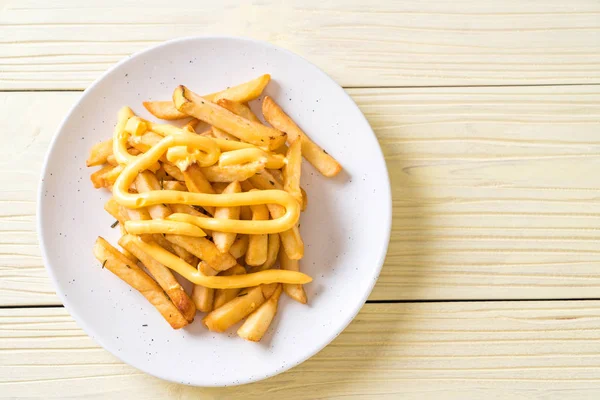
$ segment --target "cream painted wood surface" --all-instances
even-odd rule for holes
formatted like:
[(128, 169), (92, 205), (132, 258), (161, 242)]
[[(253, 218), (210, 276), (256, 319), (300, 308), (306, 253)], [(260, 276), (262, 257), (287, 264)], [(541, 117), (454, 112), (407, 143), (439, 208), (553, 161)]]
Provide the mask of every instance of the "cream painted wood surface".
[[(571, 87), (380, 89), (352, 89), (348, 91), (369, 119), (384, 149), (393, 185), (394, 211), (393, 233), (386, 264), (370, 300), (427, 299), (493, 299), (598, 297), (600, 286), (599, 262), (600, 182), (600, 86)], [(56, 127), (80, 93), (28, 92), (0, 94), (0, 118), (7, 140), (0, 149), (0, 162), (5, 173), (0, 174), (0, 219), (0, 305), (59, 304), (42, 265), (35, 230), (35, 198), (42, 159)]]
[(548, 0), (542, 1), (502, 0), (493, 1), (461, 0), (452, 1), (324, 0), (289, 1), (267, 0), (254, 2), (233, 0), (211, 1), (183, 0), (168, 2), (161, 0), (109, 0), (94, 2), (75, 0), (2, 0), (0, 6), (0, 89), (84, 89), (106, 69), (131, 53), (172, 38), (194, 35), (236, 35), (269, 41), (302, 55), (323, 69), (344, 86), (417, 86), (600, 83), (600, 3), (595, 0)]
[(284, 399), (288, 400), (319, 399), (567, 399), (595, 399), (600, 385), (600, 301), (541, 302), (444, 303), (432, 304), (367, 304), (353, 323), (331, 344), (316, 356), (292, 370), (265, 381), (244, 386), (220, 389), (194, 388), (160, 381), (120, 362), (93, 342), (72, 320), (64, 309), (0, 310), (0, 397), (38, 399), (198, 399)]

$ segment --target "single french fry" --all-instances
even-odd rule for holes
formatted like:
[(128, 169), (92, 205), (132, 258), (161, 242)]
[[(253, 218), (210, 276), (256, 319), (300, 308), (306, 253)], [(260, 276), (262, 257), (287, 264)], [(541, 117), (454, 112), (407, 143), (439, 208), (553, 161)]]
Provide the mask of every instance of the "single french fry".
[(177, 120), (182, 119), (190, 117), (189, 116), (179, 111), (174, 105), (172, 101), (146, 101), (142, 103), (146, 109), (154, 116), (161, 119), (168, 120)]
[[(215, 289), (213, 309), (217, 308), (228, 302), (236, 297), (242, 289), (237, 288), (235, 289)], [(246, 274), (245, 268), (238, 264), (231, 268), (225, 271), (223, 271), (218, 275), (223, 276), (241, 275)]]
[(283, 175), (284, 190), (291, 194), (301, 205), (302, 203), (302, 194), (300, 188), (301, 165), (302, 161), (301, 146), (301, 139), (299, 138), (291, 142), (286, 156), (287, 162), (282, 170), (284, 170)]
[(90, 150), (90, 154), (87, 160), (86, 159), (86, 164), (88, 167), (101, 165), (107, 162), (109, 156), (113, 155), (113, 141), (114, 140), (111, 139), (95, 144), (94, 144)]
[[(289, 258), (297, 260), (302, 258), (304, 253), (304, 244), (298, 228), (298, 223), (294, 227), (286, 231), (279, 233), (282, 245)], [(285, 210), (282, 206), (275, 204), (266, 204), (273, 219), (279, 218), (285, 214)]]
[(256, 122), (248, 120), (235, 114), (228, 110), (201, 97), (183, 86), (179, 86), (174, 92), (173, 97), (173, 101), (179, 110), (237, 137), (242, 140), (256, 145), (270, 149), (275, 149), (281, 146), (286, 140), (286, 135), (276, 129), (271, 128)]
[(258, 272), (264, 270), (270, 269), (274, 266), (277, 261), (280, 248), (280, 238), (279, 234), (268, 234), (268, 241), (267, 258), (265, 262), (261, 265), (254, 267), (250, 268), (248, 272), (251, 273)]
[[(180, 235), (170, 235), (168, 234), (164, 237), (171, 243), (181, 247), (192, 254), (209, 264), (213, 268), (218, 271), (222, 271), (230, 268), (237, 263), (235, 258), (229, 253), (223, 253), (219, 251), (213, 242), (205, 238), (184, 236)], [(213, 232), (213, 237), (215, 233)]]
[(283, 186), (283, 174), (281, 170), (279, 169), (267, 169), (266, 172), (270, 173), (275, 180), (278, 184)]
[(104, 209), (122, 225), (129, 219), (128, 215), (123, 214), (120, 206), (117, 202), (112, 196), (104, 205)]
[(106, 161), (107, 164), (114, 166), (118, 166), (118, 162), (117, 162), (115, 157), (114, 154), (110, 154), (107, 158)]
[(272, 283), (268, 284), (264, 284), (260, 286), (263, 292), (263, 296), (267, 299), (271, 297), (276, 290), (279, 284), (277, 283)]
[[(206, 178), (203, 173), (200, 167), (196, 164), (191, 164), (186, 170), (181, 173), (183, 177), (187, 187), (190, 192), (215, 194), (215, 193), (210, 183)], [(209, 214), (214, 215), (215, 211), (214, 207), (207, 206), (203, 207)]]
[(139, 267), (130, 261), (121, 253), (102, 238), (98, 237), (93, 249), (94, 254), (97, 260), (101, 263), (103, 267), (109, 270), (132, 287), (140, 292), (161, 314), (174, 330), (185, 326), (189, 323), (183, 315), (164, 293), (163, 289), (149, 276)]
[(226, 187), (229, 186), (230, 183), (222, 182), (212, 182), (211, 185), (215, 193), (220, 194), (222, 194)]
[(262, 109), (265, 119), (275, 128), (287, 134), (292, 142), (298, 138), (301, 138), (302, 156), (308, 160), (315, 168), (325, 176), (332, 177), (338, 174), (342, 168), (340, 164), (330, 155), (324, 150), (312, 141), (285, 112), (267, 95), (263, 102)]
[[(147, 152), (152, 146), (156, 145), (159, 141), (164, 138), (160, 135), (151, 131), (149, 131), (140, 136), (130, 136), (128, 139), (128, 144), (138, 151), (138, 152), (143, 153)], [(130, 153), (134, 154), (133, 153), (130, 149)]]
[[(155, 175), (149, 171), (143, 171), (136, 177), (135, 184), (136, 182), (136, 187), (139, 193), (149, 192), (153, 190), (160, 190), (160, 184), (157, 179)], [(172, 212), (167, 205), (159, 204), (154, 205), (146, 207), (153, 219), (164, 219), (169, 216)]]
[(282, 291), (282, 285), (279, 284), (271, 297), (249, 316), (237, 332), (238, 336), (242, 337), (243, 339), (256, 342), (260, 341), (268, 329), (277, 312), (278, 304)]
[(210, 101), (217, 102), (221, 99), (226, 99), (240, 103), (244, 103), (255, 99), (259, 97), (270, 80), (270, 74), (264, 74), (259, 77), (239, 85), (233, 86), (225, 90), (204, 96), (206, 98)]
[(134, 117), (129, 118), (125, 126), (125, 131), (134, 136), (140, 136), (144, 134), (148, 129), (147, 123), (140, 118), (136, 116), (132, 116)]
[[(187, 186), (183, 183), (179, 181), (175, 180), (173, 181), (169, 181), (165, 180), (162, 185), (162, 189), (165, 190), (171, 190), (182, 191), (187, 192), (188, 190)], [(172, 205), (170, 205), (171, 209), (173, 209)], [(176, 212), (178, 211), (173, 211)]]
[[(236, 238), (237, 234), (233, 233), (213, 231), (213, 240), (216, 247), (223, 253), (229, 252), (230, 249)], [(216, 207), (214, 213), (214, 218), (219, 219), (228, 219), (239, 220), (240, 212), (240, 207)], [(241, 193), (241, 187), (238, 181), (234, 181), (223, 190), (223, 194)]]
[(259, 189), (264, 190), (269, 190), (274, 189), (283, 190), (283, 185), (277, 181), (277, 180), (270, 172), (266, 170), (256, 172), (258, 173), (248, 179), (253, 186)]
[(212, 127), (212, 133), (214, 137), (223, 139), (228, 140), (236, 141), (240, 141), (240, 139), (218, 128), (214, 127)]
[[(194, 285), (192, 293), (192, 298), (195, 304), (197, 309), (202, 312), (208, 312), (212, 311), (213, 307), (213, 301), (215, 293), (215, 289), (210, 288), (200, 285)], [(209, 276), (213, 276), (218, 273), (213, 269), (205, 262), (201, 261), (199, 264), (198, 268), (201, 273), (204, 273), (201, 271), (211, 271), (215, 273)], [(200, 264), (207, 264), (201, 267)]]
[[(163, 167), (167, 174), (173, 178), (178, 181), (184, 182), (185, 180), (184, 174), (181, 171), (178, 167), (173, 165), (169, 163), (162, 163)], [(189, 186), (187, 190), (190, 190)]]
[(249, 243), (248, 235), (242, 235), (238, 234), (236, 240), (229, 249), (229, 253), (236, 259), (243, 257), (247, 251)]
[(215, 165), (207, 167), (200, 167), (202, 172), (209, 182), (224, 182), (243, 181), (248, 179), (265, 168), (265, 160), (261, 160), (239, 165), (222, 166)]
[[(303, 304), (307, 304), (307, 297), (303, 285), (297, 284), (284, 284), (283, 289), (288, 296), (293, 299)], [(281, 270), (299, 271), (299, 264), (298, 260), (293, 260), (288, 257), (285, 251), (281, 251), (279, 256), (280, 266)]]
[[(268, 248), (268, 234), (253, 234), (249, 236), (249, 243), (245, 258), (246, 264), (252, 266), (256, 266), (264, 264), (267, 260)], [(262, 205), (254, 205), (250, 206), (252, 213), (252, 220), (269, 220), (269, 211), (266, 205), (260, 204)]]
[(191, 133), (196, 133), (195, 129), (199, 122), (200, 121), (194, 118), (193, 118), (182, 128), (185, 130), (186, 130)]
[(227, 109), (233, 113), (251, 121), (259, 123), (263, 123), (259, 119), (251, 110), (248, 106), (242, 103), (237, 102), (226, 99), (221, 99), (216, 102), (219, 106)]
[(170, 269), (166, 267), (151, 257), (137, 246), (130, 235), (125, 235), (120, 238), (119, 243), (122, 247), (134, 255), (145, 266), (152, 276), (166, 293), (174, 304), (188, 321), (192, 322), (196, 312), (196, 308), (193, 301), (186, 293), (172, 273)]
[(103, 178), (104, 175), (109, 172), (114, 168), (116, 168), (111, 165), (105, 165), (100, 169), (94, 172), (90, 175), (90, 179), (94, 187), (94, 188), (98, 189), (104, 187), (106, 187), (106, 184)]
[(242, 291), (237, 297), (209, 313), (203, 320), (204, 324), (212, 331), (219, 332), (223, 332), (233, 325), (240, 321), (265, 302), (265, 298), (262, 290), (260, 286), (256, 286), (246, 291)]

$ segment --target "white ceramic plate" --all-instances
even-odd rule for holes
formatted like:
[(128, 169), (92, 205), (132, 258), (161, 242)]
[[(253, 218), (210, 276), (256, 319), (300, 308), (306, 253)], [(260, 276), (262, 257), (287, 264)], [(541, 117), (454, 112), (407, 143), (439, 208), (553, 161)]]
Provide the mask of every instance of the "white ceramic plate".
[[(380, 147), (368, 123), (356, 105), (340, 86), (319, 69), (298, 56), (269, 44), (245, 39), (225, 37), (199, 37), (171, 41), (132, 56), (115, 66), (85, 91), (59, 128), (46, 159), (39, 192), (38, 227), (44, 260), (57, 292), (67, 309), (88, 335), (124, 362), (155, 376), (175, 382), (200, 386), (220, 386), (242, 384), (266, 378), (287, 370), (315, 354), (342, 332), (360, 310), (378, 277), (387, 250), (391, 223), (391, 199), (388, 175)], [(301, 231), (306, 247), (301, 269), (315, 279), (306, 289), (310, 304), (302, 306), (283, 295), (277, 317), (265, 338), (258, 344), (247, 342), (237, 337), (233, 328), (226, 334), (215, 334), (205, 329), (199, 315), (194, 323), (182, 330), (173, 330), (141, 295), (100, 265), (92, 256), (92, 245), (99, 234), (116, 245), (120, 229), (110, 229), (113, 220), (103, 209), (103, 204), (110, 196), (106, 190), (94, 190), (88, 177), (93, 170), (85, 167), (85, 160), (92, 145), (111, 136), (119, 107), (129, 104), (137, 114), (150, 119), (141, 102), (150, 99), (169, 99), (175, 86), (182, 83), (198, 93), (208, 93), (252, 79), (263, 73), (271, 73), (272, 79), (266, 90), (300, 125), (312, 138), (335, 157), (345, 169), (336, 179), (326, 179), (304, 162), (302, 184), (309, 196), (308, 210), (301, 216)]]

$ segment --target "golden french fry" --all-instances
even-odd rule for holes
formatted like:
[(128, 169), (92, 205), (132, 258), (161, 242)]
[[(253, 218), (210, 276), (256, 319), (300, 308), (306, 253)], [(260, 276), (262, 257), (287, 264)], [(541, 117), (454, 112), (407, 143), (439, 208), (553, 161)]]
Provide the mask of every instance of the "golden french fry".
[(211, 185), (215, 193), (220, 194), (222, 194), (226, 187), (229, 186), (229, 183), (223, 182), (213, 182)]
[[(213, 309), (217, 308), (228, 302), (236, 297), (242, 289), (215, 289)], [(238, 264), (228, 270), (224, 271), (219, 274), (220, 276), (224, 276), (241, 275), (246, 274), (245, 268)]]
[(262, 109), (265, 119), (275, 128), (289, 135), (289, 140), (293, 141), (298, 138), (301, 138), (302, 155), (320, 172), (325, 176), (332, 177), (338, 174), (342, 168), (340, 164), (330, 155), (324, 150), (312, 141), (284, 111), (267, 95), (263, 102)]
[[(170, 181), (164, 180), (162, 183), (162, 189), (165, 190), (169, 190), (184, 191), (184, 192), (188, 191), (188, 190), (187, 186), (183, 183), (179, 181), (175, 180), (176, 181)], [(171, 204), (170, 207), (174, 210)], [(176, 212), (178, 211), (173, 211)]]
[(286, 135), (276, 129), (271, 128), (256, 122), (248, 120), (235, 114), (230, 111), (199, 96), (183, 86), (179, 86), (174, 92), (173, 96), (173, 100), (177, 108), (181, 111), (210, 124), (249, 143), (270, 149), (275, 149), (281, 146), (286, 140)]
[(196, 133), (195, 129), (199, 122), (200, 121), (194, 118), (193, 118), (182, 128), (185, 130), (186, 130), (191, 133)]
[(270, 80), (270, 74), (266, 74), (252, 80), (229, 88), (225, 90), (204, 96), (206, 98), (210, 101), (217, 102), (222, 99), (227, 99), (235, 102), (244, 103), (255, 99), (259, 97)]
[(264, 169), (265, 165), (265, 160), (261, 160), (240, 165), (221, 166), (215, 165), (208, 167), (200, 167), (202, 172), (209, 182), (224, 182), (243, 181), (250, 178), (258, 172)]
[(203, 320), (204, 324), (212, 331), (219, 332), (223, 332), (233, 325), (240, 321), (265, 302), (265, 298), (262, 290), (260, 286), (257, 286), (245, 291), (240, 292), (237, 297), (209, 313)]
[(269, 234), (268, 241), (267, 257), (266, 261), (262, 265), (250, 268), (248, 272), (251, 273), (258, 272), (264, 270), (270, 269), (274, 266), (277, 261), (280, 248), (280, 238), (279, 234)]
[[(270, 173), (275, 180), (278, 184), (283, 186), (283, 174), (281, 170), (282, 169), (267, 169), (266, 172)], [(287, 149), (286, 152), (287, 154)]]
[[(294, 227), (286, 231), (280, 233), (281, 243), (289, 258), (298, 260), (302, 258), (304, 253), (304, 244), (298, 228), (298, 223)], [(285, 213), (285, 209), (281, 206), (276, 204), (267, 204), (267, 206), (273, 219), (279, 218)]]
[(259, 119), (251, 110), (248, 106), (242, 103), (237, 102), (226, 99), (221, 99), (216, 102), (219, 106), (227, 109), (233, 113), (251, 121), (259, 123), (263, 123)]
[(129, 118), (125, 126), (125, 131), (134, 136), (140, 136), (144, 134), (148, 129), (147, 124), (140, 118), (136, 116), (132, 116), (134, 117)]
[[(149, 171), (142, 171), (137, 177), (135, 181), (137, 189), (139, 193), (149, 192), (153, 190), (161, 190), (160, 185), (155, 175)], [(164, 219), (172, 213), (168, 206), (163, 204), (155, 204), (157, 205), (147, 206), (148, 211), (153, 219)]]
[(108, 157), (113, 154), (113, 140), (109, 138), (109, 140), (98, 143), (92, 146), (90, 150), (90, 154), (87, 160), (86, 159), (86, 164), (88, 167), (102, 165), (108, 161)]
[[(149, 131), (140, 136), (130, 136), (128, 139), (128, 144), (138, 151), (138, 152), (143, 153), (147, 152), (150, 148), (158, 143), (163, 137), (156, 133)], [(131, 151), (130, 149), (130, 153), (134, 153)]]
[(265, 170), (256, 172), (258, 173), (248, 179), (253, 186), (259, 189), (264, 190), (269, 190), (274, 189), (283, 190), (283, 185), (277, 181), (277, 179), (269, 172)]
[(302, 195), (301, 210), (302, 212), (306, 210), (308, 203), (308, 197), (306, 192), (301, 186), (300, 190)]
[(183, 236), (181, 235), (165, 235), (165, 238), (170, 242), (185, 249), (187, 251), (209, 264), (213, 268), (218, 271), (222, 271), (228, 269), (237, 264), (236, 259), (229, 253), (223, 253), (219, 251), (213, 242), (205, 238)]
[[(185, 180), (184, 174), (183, 174), (179, 168), (169, 163), (163, 163), (163, 167), (168, 175), (169, 175), (173, 178), (178, 181), (184, 182)], [(189, 186), (187, 190), (190, 190)]]
[(301, 205), (302, 203), (302, 194), (300, 188), (301, 164), (302, 160), (301, 147), (301, 140), (298, 138), (291, 143), (286, 156), (287, 160), (287, 164), (285, 165), (283, 174), (284, 190), (291, 194)]
[[(210, 183), (206, 178), (203, 173), (201, 168), (196, 164), (191, 164), (182, 174), (187, 187), (190, 192), (203, 193), (208, 193), (213, 194), (215, 193)], [(209, 214), (214, 215), (215, 211), (214, 207), (207, 206), (203, 207)]]
[(219, 138), (227, 140), (237, 141), (241, 140), (236, 137), (218, 128), (214, 127), (212, 127), (212, 134), (213, 134), (215, 138)]
[[(194, 285), (192, 293), (192, 298), (195, 304), (197, 309), (202, 312), (208, 312), (212, 311), (213, 307), (213, 301), (215, 293), (215, 289), (210, 288), (200, 285)], [(208, 276), (213, 276), (217, 274), (217, 271), (213, 270), (206, 262), (202, 261), (199, 264), (198, 268), (201, 273), (205, 273), (202, 271), (212, 271)]]
[[(283, 289), (288, 296), (293, 299), (303, 304), (307, 304), (307, 297), (303, 285), (297, 284), (284, 284)], [(279, 259), (280, 261), (280, 267), (282, 270), (299, 271), (299, 264), (298, 260), (293, 260), (288, 257), (285, 251), (280, 251)]]
[(152, 276), (166, 293), (176, 307), (180, 310), (182, 314), (189, 322), (193, 321), (196, 312), (196, 308), (193, 302), (184, 290), (172, 273), (170, 269), (161, 264), (139, 248), (135, 244), (130, 235), (125, 235), (120, 238), (119, 243), (122, 247), (131, 253), (140, 260), (142, 264), (146, 267)]
[(280, 283), (274, 292), (267, 301), (251, 314), (248, 317), (241, 327), (238, 329), (237, 334), (244, 339), (256, 342), (260, 341), (268, 329), (277, 312), (279, 299), (282, 292), (282, 287)]
[(101, 168), (100, 170), (96, 171), (89, 176), (95, 188), (109, 187), (113, 185), (121, 171), (124, 169), (120, 166), (113, 166), (109, 164)]
[(249, 244), (248, 235), (242, 235), (238, 234), (236, 240), (229, 249), (229, 253), (236, 259), (243, 257), (247, 251)]
[(120, 206), (116, 201), (115, 199), (111, 197), (104, 205), (104, 209), (121, 224), (123, 224), (129, 219), (128, 216), (123, 214)]
[[(232, 233), (213, 231), (213, 240), (216, 247), (223, 253), (229, 252), (229, 251), (235, 240), (237, 235), (236, 233)], [(240, 215), (240, 207), (216, 207), (214, 213), (214, 218), (219, 219), (229, 219), (238, 220)], [(223, 194), (240, 193), (241, 191), (241, 187), (238, 181), (234, 181), (223, 190)]]
[[(249, 243), (245, 258), (246, 264), (252, 266), (256, 266), (264, 264), (267, 260), (268, 246), (268, 234), (253, 234), (249, 236)], [(254, 205), (250, 206), (252, 213), (252, 220), (269, 220), (269, 211), (266, 205), (260, 205)]]
[(121, 253), (102, 238), (98, 237), (93, 249), (94, 254), (97, 260), (101, 263), (103, 267), (109, 270), (132, 287), (140, 292), (161, 314), (174, 330), (186, 326), (188, 322), (181, 312), (175, 306), (165, 294), (162, 288), (138, 266), (131, 262)]
[(182, 119), (190, 117), (189, 116), (179, 111), (174, 105), (172, 101), (146, 101), (142, 103), (146, 109), (154, 116), (161, 119), (168, 120), (177, 120)]
[(106, 162), (108, 164), (114, 166), (118, 166), (118, 162), (117, 162), (115, 157), (114, 154), (111, 154), (107, 157)]

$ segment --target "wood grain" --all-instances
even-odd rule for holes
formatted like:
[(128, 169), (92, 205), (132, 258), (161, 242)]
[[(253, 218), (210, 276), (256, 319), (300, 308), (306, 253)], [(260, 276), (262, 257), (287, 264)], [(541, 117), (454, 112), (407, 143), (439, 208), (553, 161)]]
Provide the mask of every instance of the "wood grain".
[[(600, 250), (597, 245), (600, 235), (600, 138), (600, 86), (570, 87), (382, 89), (353, 89), (349, 91), (369, 119), (383, 147), (392, 181), (394, 205), (393, 233), (386, 264), (370, 300), (438, 299), (597, 298), (600, 288)], [(4, 173), (0, 175), (0, 305), (59, 304), (42, 265), (35, 230), (35, 193), (42, 160), (56, 126), (80, 93), (0, 93), (0, 120), (3, 125), (0, 164)]]
[(515, 399), (589, 399), (600, 390), (600, 331), (596, 328), (600, 317), (600, 301), (568, 302), (550, 302), (439, 303), (435, 304), (367, 304), (350, 326), (331, 344), (316, 356), (292, 370), (262, 382), (230, 388), (194, 388), (161, 381), (124, 364), (98, 346), (78, 328), (64, 309), (28, 309), (0, 310), (0, 398), (57, 399), (101, 398), (106, 399), (142, 398), (146, 399), (239, 398), (249, 399), (284, 398), (289, 400), (312, 399), (462, 399), (470, 398)]
[(594, 0), (529, 2), (518, 0), (490, 1), (462, 0), (449, 2), (442, 0), (425, 2), (419, 1), (308, 0), (301, 2), (283, 2), (272, 0), (251, 3), (228, 0), (215, 2), (146, 0), (142, 7), (135, 1), (109, 0), (92, 4), (75, 0), (40, 1), (4, 0), (0, 9), (0, 89), (84, 89), (108, 67), (134, 52), (172, 38), (195, 35), (237, 35), (268, 41), (300, 54), (323, 69), (344, 86), (431, 86), (600, 83), (600, 3)]

